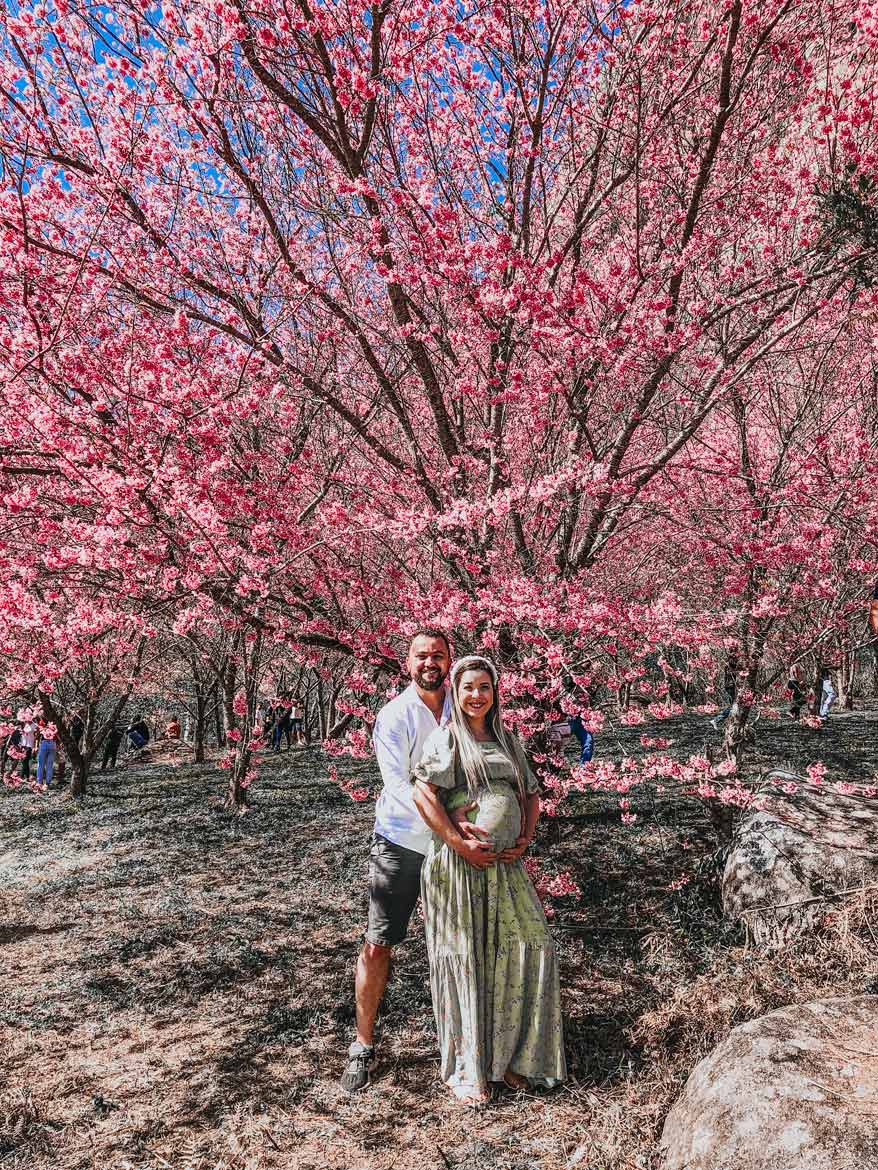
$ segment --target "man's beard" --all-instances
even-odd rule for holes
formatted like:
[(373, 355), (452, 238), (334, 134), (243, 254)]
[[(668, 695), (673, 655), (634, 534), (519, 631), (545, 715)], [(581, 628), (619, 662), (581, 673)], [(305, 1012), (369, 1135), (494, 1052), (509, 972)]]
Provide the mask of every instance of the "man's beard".
[(434, 675), (426, 676), (422, 670), (415, 673), (415, 681), (423, 690), (430, 691), (434, 691), (439, 689), (443, 686), (446, 675), (440, 671)]

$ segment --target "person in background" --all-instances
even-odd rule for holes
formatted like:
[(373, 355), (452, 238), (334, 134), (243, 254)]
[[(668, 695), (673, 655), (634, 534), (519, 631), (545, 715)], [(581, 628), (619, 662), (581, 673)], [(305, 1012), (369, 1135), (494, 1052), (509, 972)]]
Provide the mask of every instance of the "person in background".
[[(577, 711), (576, 715), (570, 715), (567, 720), (571, 735), (575, 735), (579, 743), (579, 763), (588, 764), (595, 751), (595, 738), (584, 724), (582, 716)], [(564, 674), (562, 681), (563, 688), (570, 695), (576, 695), (577, 686), (571, 674)], [(585, 706), (591, 707), (591, 696), (584, 690)]]
[(570, 718), (569, 723), (571, 732), (578, 740), (580, 747), (580, 754), (579, 763), (583, 764), (592, 760), (594, 741), (593, 734), (585, 725), (581, 716), (578, 714)]
[(37, 769), (36, 778), (37, 784), (43, 792), (47, 792), (51, 786), (56, 756), (56, 726), (51, 723), (42, 723), (40, 727), (40, 740), (37, 758)]
[(105, 742), (101, 768), (103, 772), (107, 767), (114, 768), (116, 767), (118, 751), (125, 734), (123, 726), (118, 722), (115, 721), (109, 732)]
[(290, 725), (294, 744), (299, 744), (304, 743), (304, 702), (301, 694), (296, 694), (293, 699), (293, 703), (290, 714)]
[(832, 682), (831, 673), (828, 668), (821, 669), (821, 687), (819, 713), (820, 719), (826, 719), (837, 696), (835, 689)]
[(868, 626), (871, 633), (874, 638), (878, 639), (878, 583), (877, 581), (869, 603), (868, 614)]
[(274, 698), (271, 702), (268, 717), (268, 733), (272, 751), (279, 751), (279, 726), (281, 718), (281, 713), (280, 702), (278, 698)]
[(9, 776), (10, 774), (10, 781), (14, 775), (17, 762), (21, 759), (23, 750), (21, 745), (22, 729), (22, 723), (17, 720), (12, 731), (4, 745), (4, 763), (7, 757), (11, 760)]
[(21, 763), (21, 778), (30, 780), (30, 763), (33, 756), (36, 740), (36, 725), (29, 717), (22, 725), (19, 747), (24, 753)]
[(149, 740), (150, 736), (149, 728), (144, 719), (142, 714), (139, 714), (132, 723), (127, 730), (127, 734), (132, 747), (136, 752), (145, 747)]
[[(12, 737), (16, 729), (16, 725), (12, 720), (12, 714), (10, 706), (0, 710), (0, 733), (2, 733), (2, 740), (0, 740), (0, 784), (5, 773), (9, 749)], [(11, 769), (14, 773), (14, 761)]]
[(79, 748), (81, 746), (81, 742), (85, 729), (85, 723), (81, 712), (77, 712), (73, 716), (71, 721), (70, 732), (72, 738), (76, 743)]
[(805, 694), (803, 686), (802, 669), (798, 664), (793, 664), (790, 669), (787, 687), (790, 697), (790, 705), (787, 717), (795, 721), (799, 720), (802, 707), (805, 701)]
[(724, 680), (723, 684), (728, 702), (726, 707), (720, 711), (710, 721), (712, 727), (716, 730), (720, 730), (730, 714), (735, 702), (737, 694), (737, 680), (739, 665), (737, 654), (732, 652), (729, 657), (724, 673)]
[(272, 752), (279, 753), (282, 738), (286, 733), (288, 748), (290, 744), (290, 709), (283, 697), (277, 697), (272, 709)]
[[(593, 757), (594, 741), (592, 732), (586, 727), (581, 715), (578, 713), (568, 718), (570, 732), (575, 736), (580, 746), (580, 754), (579, 763), (583, 764), (590, 761)], [(563, 678), (563, 688), (569, 694), (575, 694), (577, 687), (571, 675), (566, 673)], [(586, 703), (590, 708), (591, 704), (590, 697), (586, 693), (585, 698)]]
[(273, 713), (271, 703), (267, 700), (261, 700), (257, 706), (255, 717), (255, 725), (254, 730), (259, 729), (264, 740), (270, 740), (273, 727)]
[(165, 731), (166, 737), (169, 739), (179, 739), (181, 730), (179, 721), (177, 717), (173, 716), (166, 726)]

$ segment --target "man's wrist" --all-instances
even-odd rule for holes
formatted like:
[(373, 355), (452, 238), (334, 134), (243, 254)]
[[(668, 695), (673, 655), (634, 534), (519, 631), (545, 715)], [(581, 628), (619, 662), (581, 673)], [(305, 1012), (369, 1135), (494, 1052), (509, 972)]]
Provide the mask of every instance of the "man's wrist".
[(463, 836), (452, 822), (449, 822), (449, 827), (447, 832), (443, 835), (445, 842), (450, 848), (456, 852), (460, 852), (460, 846), (465, 840)]

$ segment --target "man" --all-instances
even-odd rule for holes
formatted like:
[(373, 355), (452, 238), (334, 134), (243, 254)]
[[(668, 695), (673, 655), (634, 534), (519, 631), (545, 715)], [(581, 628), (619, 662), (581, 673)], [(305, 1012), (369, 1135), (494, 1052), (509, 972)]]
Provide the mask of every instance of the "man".
[(288, 751), (291, 745), (291, 705), (286, 694), (279, 696), (273, 708), (272, 750), (276, 753), (280, 753), (281, 740), (286, 737)]
[[(450, 708), (444, 685), (451, 663), (449, 638), (437, 628), (419, 630), (412, 638), (404, 667), (412, 683), (379, 711), (372, 740), (384, 786), (376, 807), (376, 821), (369, 868), (369, 909), (365, 942), (359, 956), (356, 973), (356, 1039), (349, 1049), (349, 1061), (341, 1080), (342, 1087), (351, 1093), (369, 1084), (369, 1068), (374, 1058), (373, 1036), (375, 1020), (389, 977), (392, 948), (403, 941), (420, 892), (420, 871), (433, 835), (416, 810), (411, 774), (431, 733), (450, 715)], [(474, 864), (488, 865), (494, 856), (464, 820), (464, 828), (454, 827), (442, 811), (445, 828), (459, 845), (458, 851)]]
[(105, 743), (101, 766), (101, 771), (104, 771), (108, 766), (112, 769), (116, 768), (118, 751), (125, 734), (124, 726), (118, 722), (114, 722), (108, 733)]
[(805, 699), (805, 694), (803, 684), (802, 667), (797, 664), (793, 664), (790, 669), (787, 687), (790, 697), (790, 707), (787, 714), (790, 719), (798, 722)]
[[(10, 775), (10, 780), (14, 775), (17, 762), (22, 758), (22, 749), (21, 745), (22, 731), (22, 723), (16, 722), (10, 735), (4, 744), (2, 761), (0, 761), (4, 769), (7, 757), (11, 760)], [(0, 770), (0, 776), (2, 776), (2, 770)]]

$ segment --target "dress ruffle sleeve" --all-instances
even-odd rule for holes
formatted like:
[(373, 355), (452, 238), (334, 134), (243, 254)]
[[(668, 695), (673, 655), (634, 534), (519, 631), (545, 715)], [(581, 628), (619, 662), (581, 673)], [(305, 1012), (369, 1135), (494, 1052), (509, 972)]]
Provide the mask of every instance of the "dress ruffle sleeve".
[(422, 756), (411, 772), (412, 783), (423, 782), (445, 790), (454, 789), (457, 785), (455, 770), (455, 754), (453, 738), (450, 729), (446, 727), (439, 727), (430, 735), (425, 744)]

